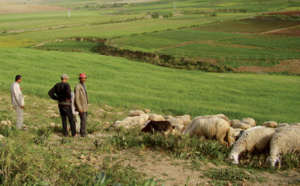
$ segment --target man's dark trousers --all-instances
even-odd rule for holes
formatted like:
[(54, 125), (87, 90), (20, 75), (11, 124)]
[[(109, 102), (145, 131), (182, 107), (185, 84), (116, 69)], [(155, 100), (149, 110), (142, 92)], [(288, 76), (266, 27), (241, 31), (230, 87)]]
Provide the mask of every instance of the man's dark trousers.
[(80, 134), (83, 138), (84, 137), (86, 136), (86, 124), (87, 116), (87, 112), (81, 112), (83, 113), (79, 113), (80, 119), (81, 121)]
[(75, 136), (76, 134), (75, 122), (73, 118), (73, 114), (72, 112), (71, 105), (59, 105), (59, 109), (62, 121), (63, 128), (63, 132), (64, 136), (68, 136), (67, 123), (67, 117), (69, 121), (72, 134), (72, 136)]

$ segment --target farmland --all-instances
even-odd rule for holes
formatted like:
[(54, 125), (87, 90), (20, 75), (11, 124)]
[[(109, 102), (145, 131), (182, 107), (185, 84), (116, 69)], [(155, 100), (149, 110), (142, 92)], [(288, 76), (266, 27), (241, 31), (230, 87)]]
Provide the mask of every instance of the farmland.
[[(122, 183), (126, 185), (142, 185), (144, 180), (153, 178), (158, 185), (198, 185), (253, 184), (260, 185), (299, 184), (299, 155), (289, 154), (284, 156), (282, 170), (273, 170), (254, 161), (235, 166), (225, 161), (231, 149), (211, 140), (204, 141), (194, 138), (172, 135), (167, 138), (158, 134), (151, 136), (138, 131), (115, 130), (113, 123), (127, 116), (129, 110), (149, 108), (152, 113), (174, 116), (188, 114), (192, 116), (207, 115), (222, 113), (231, 119), (254, 118), (258, 126), (265, 121), (275, 121), (279, 123), (292, 123), (299, 122), (300, 86), (299, 82), (300, 66), (300, 3), (296, 0), (283, 1), (277, 0), (230, 0), (226, 1), (208, 0), (176, 0), (176, 8), (173, 0), (129, 0), (109, 1), (105, 0), (25, 1), (16, 0), (9, 2), (0, 2), (0, 104), (0, 121), (11, 120), (14, 127), (0, 125), (0, 134), (6, 138), (1, 141), (0, 155), (0, 183), (6, 185), (29, 185), (40, 184), (63, 185), (94, 185), (96, 177), (101, 178), (102, 173), (106, 173), (108, 186), (114, 183)], [(88, 137), (75, 139), (61, 137), (62, 128), (56, 102), (49, 99), (47, 92), (56, 83), (60, 81), (61, 74), (66, 73), (72, 78), (68, 81), (73, 89), (78, 82), (77, 75), (84, 71), (88, 77), (86, 84), (89, 96)], [(23, 79), (22, 85), (26, 103), (24, 121), (29, 131), (15, 131), (16, 112), (11, 107), (9, 90), (16, 74), (21, 74)]]

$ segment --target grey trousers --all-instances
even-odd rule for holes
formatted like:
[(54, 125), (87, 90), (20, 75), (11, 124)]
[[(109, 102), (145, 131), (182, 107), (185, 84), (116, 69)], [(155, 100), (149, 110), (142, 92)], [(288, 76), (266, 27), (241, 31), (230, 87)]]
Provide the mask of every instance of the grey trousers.
[(17, 124), (16, 125), (17, 129), (21, 129), (23, 125), (23, 109), (20, 107), (15, 107), (17, 112)]
[(86, 124), (87, 116), (87, 112), (81, 112), (83, 113), (79, 113), (81, 123), (80, 121), (80, 135), (82, 136), (86, 136), (87, 132), (86, 131)]

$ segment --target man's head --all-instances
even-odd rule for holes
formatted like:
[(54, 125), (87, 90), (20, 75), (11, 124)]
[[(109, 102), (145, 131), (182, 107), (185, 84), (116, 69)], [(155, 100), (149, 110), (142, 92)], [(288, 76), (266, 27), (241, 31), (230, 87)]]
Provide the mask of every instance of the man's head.
[(15, 80), (17, 83), (21, 83), (22, 79), (22, 76), (20, 75), (16, 75)]
[(62, 74), (61, 76), (61, 80), (64, 82), (67, 82), (70, 77), (66, 74)]
[(80, 83), (84, 84), (87, 78), (86, 74), (84, 73), (80, 73), (79, 76)]

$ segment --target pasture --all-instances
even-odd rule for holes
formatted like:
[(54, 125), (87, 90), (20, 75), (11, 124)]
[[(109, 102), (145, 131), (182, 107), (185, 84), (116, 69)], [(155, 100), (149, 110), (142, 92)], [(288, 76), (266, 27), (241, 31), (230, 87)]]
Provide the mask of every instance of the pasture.
[[(299, 67), (300, 51), (299, 28), (300, 24), (299, 15), (300, 3), (296, 0), (283, 1), (279, 0), (231, 0), (227, 1), (211, 0), (176, 0), (176, 8), (173, 0), (125, 0), (111, 1), (103, 0), (27, 1), (16, 0), (12, 2), (1, 2), (0, 17), (0, 121), (12, 121), (12, 126), (1, 124), (0, 133), (5, 138), (1, 140), (0, 155), (0, 185), (110, 185), (117, 183), (125, 185), (207, 185), (260, 185), (299, 184), (299, 155), (290, 153), (284, 155), (281, 170), (271, 169), (266, 165), (260, 165), (256, 158), (241, 165), (233, 165), (226, 160), (231, 149), (213, 140), (204, 140), (181, 135), (171, 135), (167, 137), (158, 134), (150, 135), (141, 133), (139, 129), (128, 130), (114, 128), (114, 122), (125, 118), (129, 110), (150, 108), (151, 113), (174, 116), (188, 114), (192, 117), (222, 113), (231, 119), (254, 118), (258, 125), (271, 120), (281, 123), (291, 123), (300, 122), (299, 108), (300, 100)], [(78, 81), (77, 76), (84, 71), (88, 77), (86, 84), (90, 103), (88, 114), (87, 138), (62, 137), (62, 128), (56, 101), (50, 100), (47, 93), (52, 86), (60, 81), (61, 74), (66, 73), (71, 77), (69, 81), (72, 90)], [(197, 60), (219, 65), (228, 65), (238, 72), (255, 72), (253, 73), (208, 73), (203, 71), (168, 68), (142, 62), (137, 59), (126, 59), (122, 57), (100, 55), (94, 49), (100, 45), (92, 39), (106, 42), (101, 44), (123, 51), (145, 52), (159, 56), (166, 55), (193, 63)], [(23, 78), (22, 86), (26, 104), (24, 119), (28, 131), (19, 131), (15, 130), (16, 112), (11, 106), (9, 90), (16, 74), (21, 74)], [(1, 11), (6, 5), (10, 7), (7, 12)], [(70, 8), (72, 17), (67, 16)]]
[[(29, 87), (24, 90), (24, 94), (31, 94), (43, 97), (48, 97), (47, 92), (58, 81), (62, 70), (71, 76), (70, 82), (73, 88), (77, 81), (76, 76), (82, 71), (86, 72), (90, 78), (87, 83), (91, 102), (97, 104), (105, 103), (113, 106), (129, 108), (136, 106), (143, 108), (149, 108), (156, 112), (179, 115), (184, 114), (189, 114), (193, 116), (219, 113), (223, 113), (232, 119), (237, 118), (252, 117), (261, 123), (268, 120), (275, 120), (279, 122), (285, 122), (292, 123), (300, 120), (297, 109), (300, 89), (297, 76), (264, 75), (254, 74), (236, 74), (206, 73), (194, 71), (186, 71), (159, 67), (143, 63), (125, 60), (121, 58), (108, 57), (95, 54), (73, 53), (38, 51), (31, 49), (1, 48), (1, 78), (2, 80), (1, 89), (8, 90), (14, 76), (10, 69), (24, 76), (24, 87)], [(30, 67), (30, 73), (28, 70), (28, 64)]]

